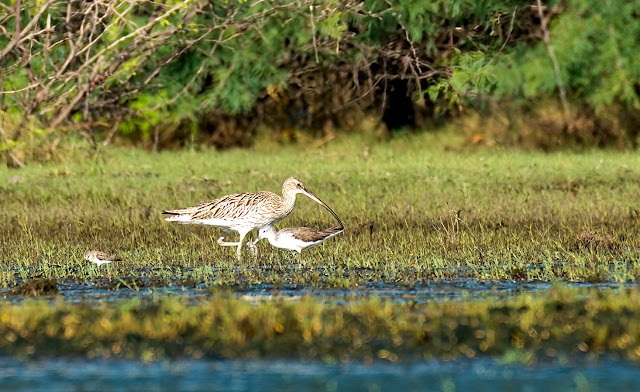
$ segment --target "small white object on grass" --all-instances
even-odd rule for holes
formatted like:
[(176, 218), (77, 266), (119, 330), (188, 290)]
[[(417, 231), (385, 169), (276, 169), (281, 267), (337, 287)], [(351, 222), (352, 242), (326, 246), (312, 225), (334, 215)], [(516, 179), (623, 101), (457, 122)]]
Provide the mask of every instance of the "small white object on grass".
[(94, 250), (90, 250), (84, 253), (84, 259), (94, 263), (98, 266), (111, 263), (115, 261), (121, 261), (121, 259), (118, 259), (114, 256), (101, 251)]

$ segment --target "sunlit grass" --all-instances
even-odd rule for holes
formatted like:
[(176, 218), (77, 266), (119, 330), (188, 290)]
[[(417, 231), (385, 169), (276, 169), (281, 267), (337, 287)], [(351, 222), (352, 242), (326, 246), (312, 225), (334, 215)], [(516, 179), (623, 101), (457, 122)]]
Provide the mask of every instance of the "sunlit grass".
[[(414, 282), (467, 277), (483, 280), (568, 281), (635, 281), (640, 273), (640, 155), (607, 151), (545, 153), (517, 151), (449, 149), (441, 136), (425, 135), (396, 139), (384, 144), (368, 144), (357, 137), (344, 137), (320, 149), (306, 151), (303, 146), (224, 151), (170, 151), (154, 154), (133, 150), (109, 149), (62, 163), (30, 166), (20, 171), (0, 169), (0, 286), (9, 287), (29, 277), (57, 278), (87, 283), (106, 274), (81, 258), (86, 249), (113, 251), (125, 260), (109, 266), (109, 272), (116, 277), (152, 277), (161, 280), (191, 280), (209, 285), (287, 282), (350, 287), (361, 281)], [(162, 221), (161, 210), (189, 206), (226, 194), (244, 191), (268, 190), (279, 193), (283, 180), (294, 175), (340, 215), (348, 229), (322, 246), (302, 253), (308, 268), (282, 270), (287, 265), (297, 263), (297, 255), (271, 248), (265, 240), (260, 244), (261, 260), (255, 260), (248, 251), (241, 265), (235, 260), (233, 249), (216, 245), (219, 229), (183, 226)], [(299, 195), (295, 211), (278, 226), (333, 226), (332, 216), (311, 201)], [(269, 266), (268, 273), (256, 272), (263, 265)]]
[(545, 293), (520, 295), (510, 300), (477, 300), (422, 304), (396, 304), (374, 298), (345, 305), (326, 304), (307, 298), (300, 301), (266, 301), (253, 304), (222, 292), (207, 300), (193, 304), (175, 298), (144, 302), (133, 300), (112, 304), (29, 301), (19, 304), (0, 303), (0, 353), (20, 356), (47, 355), (79, 355), (89, 357), (120, 357), (150, 360), (169, 357), (216, 358), (235, 358), (277, 356), (290, 358), (319, 359), (329, 362), (361, 359), (368, 363), (377, 360), (396, 361), (434, 357), (447, 359), (483, 356), (490, 356), (532, 364), (540, 360), (595, 359), (605, 355), (636, 360), (640, 359), (640, 302), (637, 289), (603, 293), (596, 290), (554, 288)]

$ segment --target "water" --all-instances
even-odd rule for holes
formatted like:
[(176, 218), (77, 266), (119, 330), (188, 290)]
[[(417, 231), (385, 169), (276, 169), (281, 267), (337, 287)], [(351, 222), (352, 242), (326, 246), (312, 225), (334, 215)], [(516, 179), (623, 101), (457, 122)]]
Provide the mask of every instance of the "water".
[[(503, 299), (513, 297), (523, 292), (536, 293), (548, 290), (552, 284), (547, 282), (479, 282), (474, 279), (461, 279), (408, 285), (391, 284), (382, 282), (371, 282), (361, 283), (358, 287), (342, 288), (320, 287), (308, 284), (283, 284), (277, 285), (266, 283), (237, 287), (222, 288), (226, 291), (228, 289), (237, 297), (251, 301), (258, 301), (274, 299), (300, 300), (303, 296), (311, 296), (318, 300), (341, 304), (373, 297), (387, 299), (397, 303), (421, 303), (481, 299)], [(107, 289), (93, 284), (81, 284), (70, 281), (58, 283), (59, 295), (55, 297), (48, 297), (50, 301), (64, 300), (70, 302), (114, 302), (130, 299), (152, 299), (158, 297), (181, 297), (197, 301), (212, 296), (212, 290), (203, 284), (192, 287), (179, 286), (151, 287), (143, 286), (137, 290), (121, 286), (116, 289)], [(601, 290), (612, 290), (635, 287), (640, 289), (640, 283), (623, 283), (608, 282), (604, 283), (563, 283), (570, 287), (597, 288)], [(16, 302), (23, 301), (26, 297), (11, 295), (11, 289), (0, 289), (0, 296), (6, 300)]]
[[(124, 360), (51, 359), (22, 361), (0, 356), (0, 391), (247, 391), (257, 392), (276, 391), (491, 391), (527, 392), (544, 391), (638, 391), (640, 365), (606, 358), (597, 362), (548, 363), (532, 366), (505, 364), (490, 358), (449, 361), (412, 361), (394, 364), (383, 362), (366, 365), (359, 362), (328, 364), (320, 361), (268, 360), (202, 360), (186, 359), (146, 363)], [(541, 282), (478, 282), (474, 278), (407, 285), (399, 285), (377, 282), (364, 283), (355, 288), (326, 288), (305, 284), (261, 284), (232, 288), (234, 295), (254, 302), (276, 298), (296, 301), (306, 295), (333, 303), (345, 303), (373, 297), (383, 298), (396, 302), (423, 302), (480, 299), (505, 299), (523, 292), (541, 292), (549, 289), (552, 284)], [(97, 285), (62, 282), (58, 285), (60, 293), (57, 297), (48, 297), (50, 301), (95, 302), (115, 302), (132, 298), (151, 299), (160, 296), (177, 296), (196, 301), (213, 294), (204, 284), (189, 288), (180, 286), (105, 289)], [(564, 283), (570, 286), (595, 287), (604, 290), (638, 287), (638, 283)], [(10, 295), (8, 290), (0, 291), (10, 301), (23, 301), (24, 297)]]
[(191, 360), (146, 363), (124, 360), (112, 360), (46, 359), (26, 362), (0, 357), (0, 391), (15, 391), (207, 391), (251, 392), (286, 391), (304, 392), (311, 391), (491, 391), (527, 392), (542, 391), (548, 392), (591, 391), (637, 391), (640, 378), (640, 365), (613, 360), (602, 360), (597, 363), (573, 364), (569, 365), (547, 364), (532, 366), (505, 364), (489, 359), (446, 361), (414, 361), (400, 364), (376, 363), (370, 365), (354, 362), (335, 364), (281, 360), (231, 360), (227, 361)]

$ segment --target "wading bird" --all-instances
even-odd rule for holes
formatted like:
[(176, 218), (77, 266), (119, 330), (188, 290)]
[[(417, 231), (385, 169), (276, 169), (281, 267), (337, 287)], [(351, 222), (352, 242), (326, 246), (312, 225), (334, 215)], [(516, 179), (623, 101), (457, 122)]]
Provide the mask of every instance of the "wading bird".
[(300, 254), (300, 258), (302, 263), (302, 258), (301, 254), (302, 250), (321, 244), (326, 240), (344, 231), (344, 227), (338, 218), (342, 227), (334, 227), (321, 230), (305, 227), (294, 227), (284, 228), (277, 231), (271, 224), (260, 229), (258, 238), (253, 242), (247, 245), (254, 247), (261, 238), (267, 238), (271, 245), (278, 248), (296, 251)]
[[(224, 196), (197, 206), (188, 208), (164, 211), (163, 214), (172, 215), (164, 219), (167, 221), (185, 224), (199, 224), (219, 227), (224, 231), (224, 235), (219, 238), (217, 242), (223, 246), (238, 246), (237, 251), (238, 260), (241, 260), (244, 237), (251, 231), (276, 223), (288, 216), (294, 207), (296, 194), (302, 194), (308, 197), (325, 208), (339, 221), (338, 217), (332, 209), (305, 188), (301, 182), (295, 178), (291, 177), (284, 181), (282, 188), (282, 197), (271, 192), (264, 191), (252, 193), (240, 193)], [(239, 232), (239, 242), (228, 242), (224, 241), (231, 231)]]
[(121, 261), (121, 260), (112, 255), (100, 251), (94, 250), (90, 250), (85, 252), (84, 259), (94, 263), (98, 266), (111, 263), (115, 261)]

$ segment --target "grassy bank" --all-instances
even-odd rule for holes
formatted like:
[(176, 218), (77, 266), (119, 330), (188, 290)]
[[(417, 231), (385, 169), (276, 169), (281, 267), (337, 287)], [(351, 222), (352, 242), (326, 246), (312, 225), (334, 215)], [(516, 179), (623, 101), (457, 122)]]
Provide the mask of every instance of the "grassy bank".
[(352, 359), (397, 361), (406, 359), (475, 357), (485, 355), (532, 364), (539, 360), (557, 359), (596, 358), (605, 354), (635, 360), (640, 359), (640, 338), (637, 333), (640, 321), (640, 301), (637, 289), (604, 294), (593, 290), (571, 290), (556, 287), (545, 293), (536, 295), (524, 294), (509, 301), (480, 301), (401, 305), (375, 300), (343, 306), (322, 304), (309, 298), (297, 303), (280, 301), (252, 304), (223, 294), (195, 305), (167, 299), (145, 304), (133, 301), (110, 305), (91, 306), (86, 304), (50, 303), (36, 300), (22, 304), (0, 304), (0, 353), (20, 356), (43, 355), (78, 355), (90, 357), (123, 357), (149, 360), (168, 357), (231, 358), (272, 356), (336, 361)]
[[(81, 259), (85, 249), (97, 249), (116, 252), (125, 261), (109, 266), (112, 274), (125, 277), (147, 276), (162, 280), (175, 276), (179, 268), (181, 279), (212, 284), (287, 282), (350, 286), (362, 281), (411, 282), (466, 277), (487, 280), (635, 281), (640, 273), (640, 158), (637, 154), (602, 151), (550, 154), (520, 151), (452, 151), (436, 134), (397, 139), (387, 144), (367, 144), (358, 138), (344, 138), (319, 149), (306, 150), (302, 147), (257, 147), (252, 150), (163, 152), (155, 155), (140, 151), (111, 149), (58, 164), (34, 165), (18, 171), (0, 168), (0, 268), (0, 286), (8, 287), (33, 276), (88, 282), (103, 274)], [(307, 267), (282, 275), (277, 268), (297, 261), (290, 252), (271, 248), (265, 240), (259, 246), (263, 257), (256, 261), (248, 251), (242, 264), (237, 264), (232, 249), (214, 244), (221, 231), (215, 229), (172, 224), (162, 221), (162, 209), (190, 206), (225, 194), (243, 191), (268, 190), (279, 193), (283, 180), (294, 175), (341, 216), (347, 230), (321, 247), (303, 252)], [(279, 227), (299, 225), (323, 227), (334, 225), (331, 215), (305, 197), (298, 197), (296, 209)], [(270, 273), (259, 273), (250, 267), (271, 265)]]

